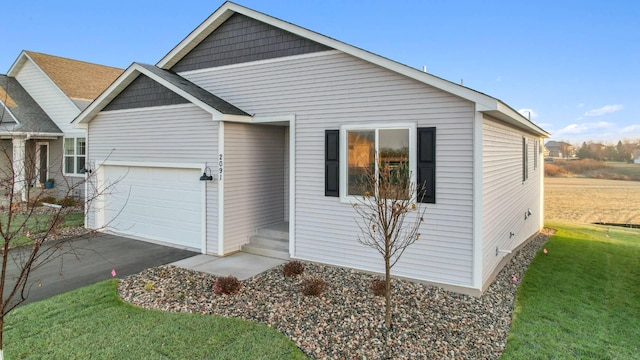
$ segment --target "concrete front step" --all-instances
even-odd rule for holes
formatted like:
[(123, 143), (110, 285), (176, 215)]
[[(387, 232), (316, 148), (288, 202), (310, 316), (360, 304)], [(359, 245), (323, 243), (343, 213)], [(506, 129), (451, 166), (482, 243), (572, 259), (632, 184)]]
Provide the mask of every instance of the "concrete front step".
[(255, 235), (251, 236), (249, 240), (249, 244), (242, 245), (241, 251), (253, 254), (288, 260), (289, 258), (289, 244), (288, 223), (284, 222), (278, 224), (274, 224), (257, 230)]
[(250, 244), (255, 245), (261, 247), (288, 252), (289, 246), (288, 240), (285, 240), (258, 235), (255, 235), (250, 238)]
[(264, 247), (250, 243), (251, 244), (246, 244), (241, 247), (241, 251), (252, 254), (270, 257), (285, 260), (289, 260), (289, 255), (288, 250), (283, 250), (275, 249)]

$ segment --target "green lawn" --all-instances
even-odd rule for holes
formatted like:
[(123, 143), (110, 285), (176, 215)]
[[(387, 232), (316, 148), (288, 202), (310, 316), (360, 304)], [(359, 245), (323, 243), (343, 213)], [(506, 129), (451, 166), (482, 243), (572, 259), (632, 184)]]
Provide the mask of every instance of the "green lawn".
[(308, 358), (288, 339), (265, 325), (210, 315), (171, 313), (146, 310), (126, 304), (116, 295), (117, 280), (109, 280), (19, 308), (7, 316), (5, 339), (5, 353), (7, 359), (222, 359), (304, 359)]
[(551, 222), (545, 226), (559, 230), (546, 244), (547, 254), (540, 251), (527, 270), (517, 294), (513, 321), (503, 359), (561, 358), (566, 359), (637, 359), (640, 352), (640, 230), (558, 222)]
[[(26, 227), (30, 232), (32, 234), (45, 231), (50, 227), (50, 223), (53, 218), (52, 215), (34, 215), (27, 216), (25, 215), (17, 215), (12, 219), (11, 230), (14, 231), (18, 230), (26, 221)], [(62, 215), (61, 214), (62, 222), (58, 227), (79, 226), (84, 225), (84, 213), (71, 213)], [(12, 239), (11, 246), (15, 247), (28, 244), (32, 241), (25, 236), (19, 235)], [(8, 219), (6, 214), (0, 214), (0, 224), (5, 230)], [(2, 244), (4, 239), (0, 236), (0, 244)], [(24, 234), (25, 230), (23, 228), (20, 233)]]

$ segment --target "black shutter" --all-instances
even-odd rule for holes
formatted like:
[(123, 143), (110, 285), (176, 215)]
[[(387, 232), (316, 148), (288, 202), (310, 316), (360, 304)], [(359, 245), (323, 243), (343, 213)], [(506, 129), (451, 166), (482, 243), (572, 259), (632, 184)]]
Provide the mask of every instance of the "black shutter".
[(328, 196), (339, 197), (339, 130), (325, 130), (325, 196)]
[(435, 193), (436, 185), (435, 187), (436, 153), (436, 127), (430, 127), (428, 128), (418, 128), (417, 131), (418, 139), (417, 144), (418, 148), (417, 161), (417, 179), (418, 201), (425, 203), (435, 203), (436, 198)]

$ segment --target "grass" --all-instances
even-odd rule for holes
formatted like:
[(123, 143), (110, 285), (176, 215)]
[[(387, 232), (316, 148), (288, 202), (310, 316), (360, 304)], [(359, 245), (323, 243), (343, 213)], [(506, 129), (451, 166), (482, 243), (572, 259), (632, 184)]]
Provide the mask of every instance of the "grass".
[(564, 220), (572, 222), (587, 223), (599, 222), (640, 224), (640, 182), (632, 181), (622, 181), (579, 178), (546, 177), (545, 182), (545, 219)]
[(262, 324), (210, 315), (171, 313), (141, 309), (125, 303), (117, 296), (117, 280), (109, 280), (42, 301), (20, 307), (8, 315), (5, 330), (5, 355), (9, 359), (233, 359), (307, 359), (303, 352), (291, 341), (276, 331)]
[[(45, 231), (50, 227), (50, 222), (54, 216), (50, 215), (37, 214), (27, 215), (17, 214), (12, 220), (11, 230), (14, 231), (18, 230), (26, 220), (25, 228), (27, 229), (33, 234)], [(69, 214), (61, 215), (63, 220), (59, 227), (80, 226), (84, 225), (84, 213), (71, 213)], [(14, 247), (25, 245), (31, 243), (31, 239), (23, 235), (16, 235), (11, 242), (11, 246)], [(0, 223), (3, 228), (6, 228), (8, 218), (6, 214), (0, 214)], [(2, 244), (4, 239), (0, 236), (0, 244)], [(24, 228), (21, 232), (24, 233)]]
[(549, 222), (546, 226), (559, 230), (545, 245), (549, 254), (538, 253), (526, 273), (517, 294), (512, 325), (503, 359), (557, 358), (568, 359), (626, 359), (637, 358), (640, 349), (640, 230), (559, 222)]

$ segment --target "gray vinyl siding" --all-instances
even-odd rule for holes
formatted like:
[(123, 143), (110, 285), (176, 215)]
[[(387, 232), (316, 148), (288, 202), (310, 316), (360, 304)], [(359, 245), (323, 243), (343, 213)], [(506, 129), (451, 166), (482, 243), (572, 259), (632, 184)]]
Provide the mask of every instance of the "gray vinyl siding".
[(394, 122), (412, 122), (420, 126), (432, 126), (437, 128), (436, 204), (425, 204), (427, 210), (425, 222), (421, 229), (423, 237), (406, 252), (402, 259), (393, 269), (394, 275), (465, 286), (472, 286), (472, 147), (474, 108), (472, 103), (422, 83), (337, 51), (329, 51), (308, 56), (231, 67), (180, 73), (185, 77), (248, 112), (263, 115), (295, 114), (296, 192), (295, 257), (303, 259), (381, 272), (384, 268), (381, 255), (357, 242), (358, 230), (354, 221), (355, 214), (350, 204), (341, 203), (338, 197), (324, 197), (324, 129), (336, 129), (345, 124), (386, 124)]
[[(105, 160), (129, 162), (134, 165), (138, 162), (179, 163), (190, 163), (208, 165), (214, 173), (217, 169), (218, 139), (219, 124), (212, 120), (211, 115), (194, 105), (189, 104), (129, 110), (100, 112), (89, 125), (89, 136), (88, 143), (89, 151), (88, 160), (96, 166)], [(218, 182), (207, 182), (207, 253), (217, 253)], [(92, 218), (89, 224), (94, 225)], [(90, 212), (90, 218), (94, 215)]]
[(328, 50), (326, 46), (240, 14), (235, 13), (192, 50), (171, 69), (176, 72), (187, 71), (274, 58), (289, 56)]
[(257, 228), (283, 221), (285, 190), (285, 160), (285, 128), (278, 126), (244, 124), (227, 122), (224, 126), (225, 147), (224, 156), (224, 252), (227, 253), (239, 250), (242, 245), (248, 242), (249, 236), (255, 233)]
[[(507, 250), (514, 249), (540, 230), (541, 218), (543, 214), (540, 204), (540, 200), (542, 188), (540, 172), (544, 170), (540, 163), (534, 170), (534, 142), (539, 140), (535, 137), (524, 133), (485, 116), (483, 123), (483, 230), (483, 284), (487, 281), (505, 254), (496, 255), (496, 248)], [(527, 139), (528, 147), (528, 180), (522, 181), (522, 166), (523, 160), (522, 141), (523, 135)], [(529, 208), (533, 214), (526, 221), (524, 216)], [(514, 233), (512, 238), (509, 233)]]
[(141, 74), (130, 84), (104, 108), (104, 111), (126, 109), (141, 108), (189, 103), (186, 99), (163, 86), (147, 76)]

